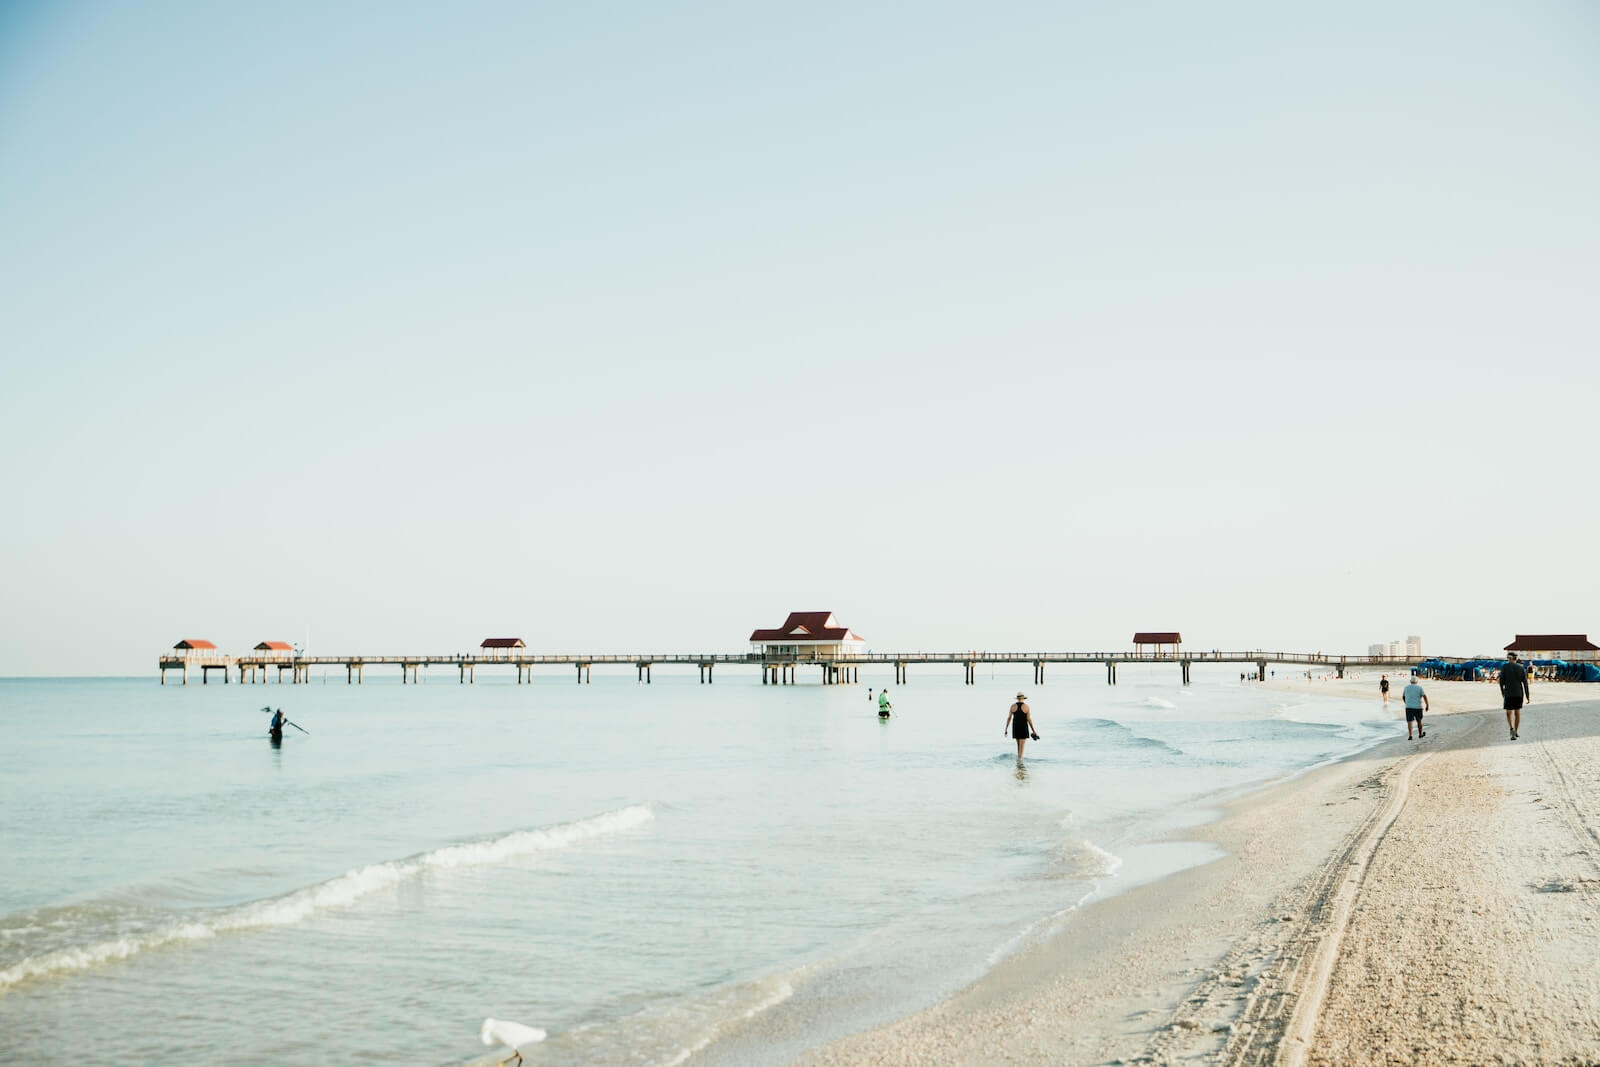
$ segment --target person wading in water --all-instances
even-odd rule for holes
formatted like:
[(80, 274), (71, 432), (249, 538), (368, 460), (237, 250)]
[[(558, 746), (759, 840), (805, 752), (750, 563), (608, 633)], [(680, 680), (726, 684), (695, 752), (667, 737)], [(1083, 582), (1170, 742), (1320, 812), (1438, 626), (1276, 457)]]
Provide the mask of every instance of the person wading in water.
[(1025, 745), (1029, 739), (1037, 740), (1038, 736), (1031, 719), (1031, 713), (1024, 694), (1019, 691), (1015, 703), (1008, 709), (1006, 725), (1010, 736), (1016, 740), (1018, 762), (1022, 762)]

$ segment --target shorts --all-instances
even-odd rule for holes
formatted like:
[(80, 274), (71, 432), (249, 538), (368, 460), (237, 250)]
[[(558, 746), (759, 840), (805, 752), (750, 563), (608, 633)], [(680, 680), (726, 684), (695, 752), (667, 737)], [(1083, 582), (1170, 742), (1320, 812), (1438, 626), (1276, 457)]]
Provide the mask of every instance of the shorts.
[(1420, 723), (1423, 716), (1423, 709), (1417, 708), (1405, 708), (1407, 722), (1414, 720)]
[(1523, 697), (1520, 695), (1510, 696), (1506, 697), (1504, 703), (1504, 710), (1521, 710), (1524, 703)]

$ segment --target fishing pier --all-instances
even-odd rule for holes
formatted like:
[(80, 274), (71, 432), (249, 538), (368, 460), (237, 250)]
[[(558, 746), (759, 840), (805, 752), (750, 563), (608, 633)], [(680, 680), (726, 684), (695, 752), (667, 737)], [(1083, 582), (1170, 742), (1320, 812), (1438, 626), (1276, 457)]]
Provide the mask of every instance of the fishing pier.
[(403, 684), (418, 684), (429, 667), (458, 674), (458, 684), (474, 684), (477, 668), (513, 668), (518, 685), (532, 681), (536, 669), (562, 668), (573, 671), (578, 684), (589, 683), (593, 665), (634, 667), (640, 683), (650, 684), (655, 666), (696, 667), (701, 684), (712, 684), (716, 667), (753, 668), (760, 672), (762, 684), (796, 685), (801, 668), (818, 671), (823, 685), (858, 684), (861, 667), (891, 666), (895, 685), (909, 685), (910, 667), (960, 667), (966, 684), (976, 684), (979, 667), (1031, 665), (1034, 686), (1045, 685), (1047, 666), (1099, 664), (1105, 669), (1107, 685), (1117, 685), (1119, 666), (1165, 664), (1177, 669), (1184, 685), (1190, 683), (1193, 664), (1233, 664), (1253, 670), (1260, 679), (1275, 665), (1334, 672), (1341, 679), (1347, 670), (1366, 669), (1406, 670), (1415, 665), (1416, 657), (1341, 655), (1276, 651), (1194, 651), (1138, 649), (1120, 652), (853, 652), (837, 655), (765, 651), (743, 653), (530, 654), (517, 649), (486, 649), (474, 654), (414, 655), (302, 655), (294, 651), (262, 650), (243, 655), (229, 655), (213, 649), (177, 649), (162, 655), (158, 665), (163, 686), (169, 671), (178, 673), (184, 685), (195, 670), (205, 685), (213, 672), (220, 672), (224, 685), (234, 678), (242, 684), (309, 683), (314, 669), (343, 669), (347, 684), (362, 685), (365, 668), (398, 669)]

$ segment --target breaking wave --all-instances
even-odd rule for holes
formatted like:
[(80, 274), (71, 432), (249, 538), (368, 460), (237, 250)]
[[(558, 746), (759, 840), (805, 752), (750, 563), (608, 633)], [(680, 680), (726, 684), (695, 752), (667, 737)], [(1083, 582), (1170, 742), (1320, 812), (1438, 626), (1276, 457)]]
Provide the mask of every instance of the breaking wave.
[(283, 895), (182, 918), (130, 921), (108, 913), (104, 906), (61, 909), (38, 925), (66, 932), (106, 933), (109, 925), (118, 935), (46, 951), (0, 970), (0, 993), (28, 979), (91, 968), (131, 957), (149, 949), (182, 942), (206, 940), (223, 933), (296, 924), (320, 912), (348, 906), (369, 895), (433, 871), (489, 866), (527, 855), (562, 849), (588, 840), (641, 827), (655, 818), (649, 807), (637, 805), (574, 822), (510, 833), (496, 838), (451, 845), (398, 860), (369, 865)]

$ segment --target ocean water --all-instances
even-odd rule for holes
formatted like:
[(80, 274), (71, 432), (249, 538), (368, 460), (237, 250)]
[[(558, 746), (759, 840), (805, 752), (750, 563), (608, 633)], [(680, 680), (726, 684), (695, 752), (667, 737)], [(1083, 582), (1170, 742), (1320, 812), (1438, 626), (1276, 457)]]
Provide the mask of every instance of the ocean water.
[[(0, 858), (0, 1062), (60, 1062), (90, 1053), (124, 1062), (199, 1063), (231, 1058), (303, 1065), (370, 1056), (410, 1063), (492, 1063), (476, 1034), (485, 1015), (541, 1026), (551, 1037), (528, 1056), (531, 1064), (782, 1064), (807, 1046), (903, 1015), (950, 993), (1033, 939), (1063, 932), (1084, 899), (1212, 856), (1206, 845), (1147, 845), (1166, 828), (1202, 818), (1207, 801), (1367, 747), (1395, 728), (1376, 700), (1289, 699), (1219, 669), (1182, 688), (1176, 665), (1122, 666), (1112, 688), (1099, 667), (1053, 668), (1044, 687), (1003, 671), (965, 687), (957, 667), (914, 667), (909, 685), (890, 687), (896, 715), (881, 723), (866, 694), (893, 677), (864, 671), (860, 685), (761, 686), (755, 672), (724, 667), (713, 686), (659, 668), (646, 686), (629, 669), (579, 685), (556, 669), (524, 686), (481, 669), (473, 686), (441, 673), (416, 686), (369, 671), (364, 686), (346, 686), (342, 671), (308, 685), (157, 685), (155, 679), (0, 681)], [(1027, 691), (1041, 737), (1020, 768), (1003, 722), (1017, 688)], [(265, 736), (268, 703), (304, 727), (274, 750)]]

